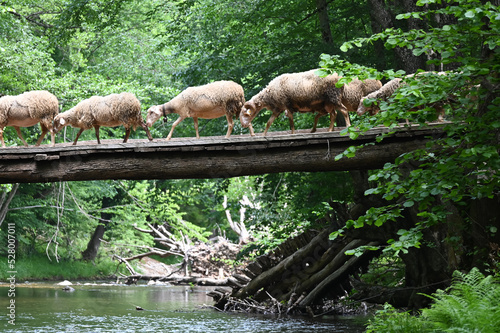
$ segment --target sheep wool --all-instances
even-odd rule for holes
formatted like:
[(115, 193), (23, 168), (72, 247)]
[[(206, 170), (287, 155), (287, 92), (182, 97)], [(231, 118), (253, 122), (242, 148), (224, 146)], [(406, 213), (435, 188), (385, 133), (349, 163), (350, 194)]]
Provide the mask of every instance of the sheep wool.
[(21, 135), (20, 127), (29, 127), (40, 123), (42, 132), (36, 144), (38, 147), (48, 131), (51, 133), (51, 145), (55, 146), (55, 137), (52, 128), (52, 121), (59, 111), (59, 105), (57, 97), (47, 91), (41, 90), (39, 91), (31, 91), (15, 96), (4, 96), (0, 98), (0, 140), (3, 148), (5, 145), (3, 135), (3, 129), (7, 126), (13, 126), (25, 146), (29, 146)]

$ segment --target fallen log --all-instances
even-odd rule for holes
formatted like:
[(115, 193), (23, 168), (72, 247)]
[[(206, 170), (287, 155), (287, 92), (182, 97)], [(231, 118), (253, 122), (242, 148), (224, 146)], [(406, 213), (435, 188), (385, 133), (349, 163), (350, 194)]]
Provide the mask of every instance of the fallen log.
[(238, 290), (234, 295), (234, 297), (242, 299), (255, 294), (260, 289), (270, 284), (274, 281), (282, 280), (284, 272), (293, 265), (298, 262), (301, 262), (313, 252), (318, 249), (325, 251), (329, 248), (328, 239), (328, 235), (334, 230), (331, 228), (327, 228), (321, 232), (308, 244), (283, 260), (277, 265), (259, 275), (244, 287)]
[(306, 279), (302, 280), (294, 289), (283, 295), (283, 299), (287, 299), (288, 300), (293, 292), (300, 294), (304, 292), (308, 292), (318, 285), (343, 265), (349, 257), (345, 252), (366, 244), (368, 242), (361, 240), (357, 239), (353, 240), (339, 250), (333, 251), (334, 256), (332, 259), (332, 254), (328, 255), (326, 259), (326, 264), (322, 269), (315, 273), (311, 275)]
[[(360, 256), (354, 256), (344, 263), (340, 268), (336, 270), (326, 278), (321, 278), (321, 282), (316, 285), (299, 304), (298, 306), (305, 307), (309, 305), (318, 298), (320, 294), (324, 291), (326, 287), (348, 271), (349, 270), (354, 268), (359, 261), (363, 259), (364, 254)], [(367, 245), (372, 246), (377, 245), (377, 242), (372, 242)]]
[(125, 282), (127, 285), (130, 280), (135, 282), (141, 280), (152, 281), (167, 282), (171, 284), (191, 284), (207, 286), (230, 286), (234, 284), (234, 282), (231, 278), (219, 279), (198, 277), (188, 276), (175, 276), (153, 275), (142, 275), (138, 274), (134, 275), (126, 276)]

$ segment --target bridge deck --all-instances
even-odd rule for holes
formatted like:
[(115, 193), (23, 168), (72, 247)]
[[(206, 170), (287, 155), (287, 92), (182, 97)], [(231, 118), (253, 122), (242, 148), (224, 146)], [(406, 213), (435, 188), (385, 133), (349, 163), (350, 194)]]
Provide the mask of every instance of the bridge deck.
[(442, 135), (441, 124), (430, 124), (429, 127), (399, 127), (391, 137), (359, 151), (354, 158), (335, 160), (335, 156), (341, 153), (350, 146), (368, 142), (375, 142), (375, 138), (383, 132), (388, 132), (388, 128), (378, 128), (370, 130), (354, 141), (336, 131), (330, 133), (321, 128), (316, 134), (302, 131), (293, 135), (288, 132), (274, 132), (265, 137), (261, 136), (234, 135), (227, 139), (223, 137), (175, 138), (168, 142), (163, 139), (156, 139), (152, 142), (140, 139), (130, 140), (126, 143), (120, 143), (120, 140), (103, 140), (100, 146), (94, 141), (80, 142), (75, 146), (68, 143), (58, 144), (54, 147), (43, 145), (39, 147), (9, 147), (0, 149), (0, 183), (69, 181), (115, 179), (142, 179), (223, 178), (239, 176), (292, 171), (328, 171), (378, 168), (405, 152), (423, 147), (430, 137)]

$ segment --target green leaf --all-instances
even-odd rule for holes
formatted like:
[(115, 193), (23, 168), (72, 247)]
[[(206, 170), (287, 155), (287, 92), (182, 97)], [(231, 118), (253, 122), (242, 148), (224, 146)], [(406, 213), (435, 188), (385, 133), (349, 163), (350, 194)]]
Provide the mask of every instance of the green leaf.
[(349, 131), (349, 136), (351, 140), (355, 140), (359, 137), (360, 133), (359, 132)]
[(470, 10), (465, 13), (465, 17), (472, 18), (475, 16), (475, 12), (471, 10)]
[(413, 207), (414, 205), (414, 201), (409, 200), (409, 201), (404, 202), (403, 206), (409, 208), (409, 207)]

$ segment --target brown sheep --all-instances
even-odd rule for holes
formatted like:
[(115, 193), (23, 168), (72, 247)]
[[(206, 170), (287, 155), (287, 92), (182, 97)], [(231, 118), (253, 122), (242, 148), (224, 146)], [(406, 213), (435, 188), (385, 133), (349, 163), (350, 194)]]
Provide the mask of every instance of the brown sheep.
[(126, 134), (123, 142), (126, 143), (129, 137), (132, 127), (135, 131), (139, 125), (146, 131), (149, 141), (153, 140), (150, 133), (143, 120), (141, 113), (141, 106), (139, 101), (134, 94), (125, 92), (120, 94), (112, 94), (104, 97), (98, 96), (94, 96), (79, 103), (73, 108), (58, 115), (54, 120), (54, 132), (57, 133), (64, 127), (69, 125), (80, 129), (72, 145), (76, 145), (81, 133), (85, 130), (94, 128), (98, 144), (100, 144), (99, 129), (101, 126), (114, 127), (122, 125), (126, 128)]
[(54, 95), (47, 91), (31, 91), (15, 96), (4, 96), (0, 98), (0, 139), (2, 147), (6, 147), (3, 136), (3, 129), (7, 126), (13, 126), (25, 146), (28, 146), (21, 133), (20, 127), (29, 127), (40, 123), (42, 132), (36, 143), (36, 147), (40, 145), (47, 132), (51, 132), (51, 145), (55, 146), (55, 136), (52, 127), (52, 121), (59, 111), (59, 104), (57, 99)]
[(265, 108), (273, 112), (266, 125), (263, 135), (266, 135), (269, 128), (276, 118), (282, 113), (286, 111), (286, 115), (289, 119), (291, 131), (295, 132), (293, 117), (293, 112), (319, 112), (315, 119), (314, 127), (312, 131), (315, 131), (318, 118), (323, 115), (330, 114), (331, 121), (329, 131), (333, 131), (336, 114), (335, 109), (344, 110), (341, 100), (341, 88), (336, 88), (335, 85), (339, 80), (339, 76), (335, 74), (324, 77), (320, 77), (315, 74), (316, 70), (311, 70), (306, 72), (283, 74), (272, 80), (266, 87), (244, 104), (240, 117), (240, 121), (243, 127), (249, 127), (252, 121), (262, 109)]
[[(200, 139), (198, 128), (198, 118), (207, 119), (212, 119), (226, 116), (228, 128), (225, 138), (229, 138), (232, 132), (234, 126), (233, 117), (239, 115), (242, 106), (245, 101), (243, 88), (237, 83), (230, 81), (218, 81), (201, 86), (187, 88), (171, 100), (165, 104), (153, 106), (148, 109), (146, 125), (150, 128), (161, 116), (166, 117), (167, 114), (178, 113), (179, 117), (172, 125), (171, 129), (166, 139), (167, 141), (171, 139), (174, 130), (177, 125), (187, 117), (192, 117), (194, 121), (194, 125), (196, 133), (196, 138)], [(249, 128), (253, 136), (253, 128)]]
[[(362, 98), (360, 102), (356, 113), (360, 116), (367, 112), (372, 116), (377, 114), (380, 110), (380, 101), (387, 101), (389, 97), (391, 97), (398, 88), (405, 84), (404, 80), (400, 78), (394, 78), (386, 83), (379, 89), (369, 94)], [(436, 110), (438, 123), (444, 121), (445, 111), (444, 112), (443, 102), (439, 101), (431, 104)], [(407, 78), (416, 77), (425, 77), (424, 75), (430, 75), (434, 74), (441, 75), (445, 75), (444, 71), (435, 73), (431, 72), (421, 72), (416, 74), (410, 74), (406, 76)], [(368, 106), (364, 104), (365, 99), (376, 99)], [(423, 108), (423, 106), (417, 107), (411, 110), (417, 110)], [(406, 121), (407, 125), (409, 122), (407, 119)]]
[[(381, 81), (377, 80), (367, 79), (362, 81), (358, 79), (353, 79), (352, 81), (343, 85), (341, 93), (341, 104), (346, 108), (338, 110), (342, 113), (345, 120), (347, 127), (351, 126), (349, 112), (356, 112), (358, 109), (358, 107), (364, 96), (378, 90), (382, 87)], [(322, 110), (318, 110), (318, 115), (316, 115), (313, 131), (314, 132), (319, 117), (320, 117), (326, 114)]]

